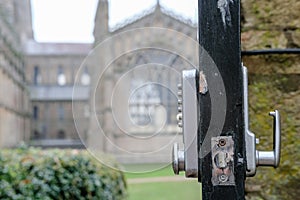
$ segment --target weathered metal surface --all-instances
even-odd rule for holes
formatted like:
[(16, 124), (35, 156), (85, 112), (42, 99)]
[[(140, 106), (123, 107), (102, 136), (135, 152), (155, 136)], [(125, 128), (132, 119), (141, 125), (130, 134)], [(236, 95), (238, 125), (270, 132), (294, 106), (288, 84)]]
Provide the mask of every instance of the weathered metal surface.
[[(241, 61), (240, 36), (240, 0), (199, 0), (199, 43), (208, 53), (212, 58), (218, 69), (225, 85), (227, 105), (225, 122), (220, 136), (232, 137), (234, 144), (234, 160), (233, 164), (234, 172), (234, 182), (230, 185), (214, 185), (212, 182), (212, 174), (213, 162), (211, 152), (206, 155), (202, 153), (201, 146), (205, 140), (209, 126), (213, 126), (214, 122), (211, 119), (212, 108), (210, 90), (206, 94), (199, 93), (200, 117), (200, 124), (198, 132), (199, 144), (198, 150), (200, 151), (199, 160), (199, 173), (201, 173), (199, 180), (202, 184), (202, 199), (209, 199), (213, 200), (222, 199), (244, 199), (244, 183), (246, 167), (245, 158), (244, 126), (243, 105), (243, 77)], [(200, 53), (200, 71), (204, 72), (208, 86), (212, 77), (210, 67), (201, 62), (201, 51)]]
[(214, 137), (211, 139), (212, 153), (212, 183), (214, 186), (223, 185), (235, 185), (234, 168), (234, 141), (233, 141), (231, 136), (227, 137), (221, 136), (219, 137)]

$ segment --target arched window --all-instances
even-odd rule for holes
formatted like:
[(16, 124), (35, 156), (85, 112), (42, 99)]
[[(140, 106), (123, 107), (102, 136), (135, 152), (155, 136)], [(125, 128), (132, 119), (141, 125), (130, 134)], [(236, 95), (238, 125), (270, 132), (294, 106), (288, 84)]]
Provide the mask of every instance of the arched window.
[(38, 66), (35, 66), (34, 68), (33, 83), (35, 85), (37, 85), (41, 83), (41, 79), (40, 70)]
[(57, 82), (59, 86), (64, 86), (66, 83), (66, 77), (63, 71), (63, 70), (62, 66), (59, 66), (58, 69)]
[(39, 110), (38, 106), (34, 106), (33, 109), (33, 119), (36, 120), (39, 118)]
[[(132, 87), (137, 89), (132, 93), (132, 95), (130, 101), (130, 110), (129, 110), (132, 121), (133, 120), (134, 124), (142, 126), (147, 125), (149, 125), (149, 123), (153, 123), (155, 122), (151, 120), (151, 115), (153, 115), (155, 111), (155, 106), (161, 104), (161, 99), (159, 95), (159, 87), (154, 84), (149, 84), (142, 87)], [(139, 86), (138, 85), (140, 84), (138, 80), (134, 80), (130, 83), (134, 86), (135, 85)]]
[(85, 86), (86, 86), (90, 85), (90, 75), (89, 75), (87, 67), (85, 67), (84, 71), (81, 76), (81, 84)]
[(62, 104), (59, 104), (58, 109), (58, 117), (60, 121), (64, 120), (64, 108)]

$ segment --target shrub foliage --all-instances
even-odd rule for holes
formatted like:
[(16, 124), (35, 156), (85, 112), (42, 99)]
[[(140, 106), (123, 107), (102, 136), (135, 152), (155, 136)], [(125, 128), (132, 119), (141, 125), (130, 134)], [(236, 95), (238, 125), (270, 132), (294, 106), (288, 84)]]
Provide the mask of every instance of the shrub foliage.
[[(28, 149), (2, 150), (0, 154), (0, 199), (41, 199), (45, 200), (50, 199), (103, 199), (107, 200), (112, 199), (124, 199), (126, 196), (126, 183), (122, 172), (111, 169), (93, 159), (86, 151), (64, 150), (43, 150), (30, 148)], [(115, 162), (114, 167), (118, 167)], [(114, 161), (109, 160), (110, 163)]]

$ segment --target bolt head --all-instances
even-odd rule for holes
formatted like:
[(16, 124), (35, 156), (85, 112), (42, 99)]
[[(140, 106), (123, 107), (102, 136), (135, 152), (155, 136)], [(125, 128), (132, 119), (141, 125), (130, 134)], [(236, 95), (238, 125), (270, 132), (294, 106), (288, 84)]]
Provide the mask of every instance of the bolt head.
[(178, 125), (181, 129), (183, 125), (181, 120), (179, 123), (178, 121)]
[(178, 112), (182, 112), (182, 106), (178, 106)]
[(182, 113), (178, 113), (180, 114), (177, 114), (176, 118), (178, 122), (182, 121)]
[(222, 182), (226, 182), (228, 180), (228, 176), (224, 174), (223, 174), (219, 176), (219, 181)]

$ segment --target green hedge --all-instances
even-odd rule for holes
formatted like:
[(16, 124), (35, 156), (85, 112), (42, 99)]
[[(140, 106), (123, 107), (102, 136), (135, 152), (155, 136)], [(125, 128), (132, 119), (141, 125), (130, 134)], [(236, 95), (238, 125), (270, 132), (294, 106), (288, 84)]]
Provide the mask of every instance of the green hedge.
[[(100, 163), (91, 157), (86, 151), (66, 150), (43, 150), (31, 148), (27, 149), (2, 150), (0, 154), (0, 199), (41, 199), (45, 200), (50, 199), (93, 199), (114, 200), (126, 198), (126, 183), (122, 172), (111, 169)], [(106, 160), (116, 167), (118, 167), (114, 161)]]

